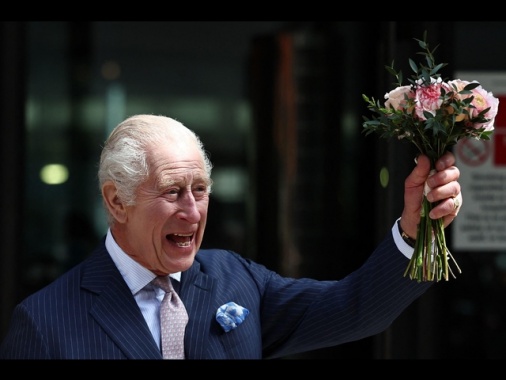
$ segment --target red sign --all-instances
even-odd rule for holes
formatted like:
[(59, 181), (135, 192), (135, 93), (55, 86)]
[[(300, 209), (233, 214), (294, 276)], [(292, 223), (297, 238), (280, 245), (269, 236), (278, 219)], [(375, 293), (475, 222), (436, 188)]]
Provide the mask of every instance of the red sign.
[(494, 165), (497, 166), (506, 165), (506, 96), (498, 96), (499, 101), (499, 105), (498, 112), (495, 119), (494, 126), (494, 131), (493, 135), (494, 143)]

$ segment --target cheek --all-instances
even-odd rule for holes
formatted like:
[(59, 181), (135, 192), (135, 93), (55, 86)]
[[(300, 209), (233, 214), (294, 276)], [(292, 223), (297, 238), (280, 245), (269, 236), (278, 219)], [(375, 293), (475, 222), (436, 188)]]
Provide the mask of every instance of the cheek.
[(161, 221), (165, 221), (170, 215), (174, 213), (174, 206), (170, 203), (163, 201), (153, 202), (149, 204), (145, 205), (141, 209), (137, 210), (137, 215), (135, 215), (139, 222), (145, 226), (159, 223)]
[(204, 220), (207, 216), (209, 203), (209, 198), (207, 198), (197, 203), (197, 209), (202, 218), (204, 218)]

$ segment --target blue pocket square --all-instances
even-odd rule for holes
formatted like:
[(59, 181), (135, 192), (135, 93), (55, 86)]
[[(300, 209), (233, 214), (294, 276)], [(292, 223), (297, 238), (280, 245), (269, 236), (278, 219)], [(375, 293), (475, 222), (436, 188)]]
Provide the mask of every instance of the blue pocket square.
[(228, 332), (235, 328), (243, 322), (246, 317), (249, 313), (249, 310), (239, 305), (234, 302), (229, 302), (219, 307), (216, 313), (216, 318), (217, 322), (221, 325), (225, 332)]

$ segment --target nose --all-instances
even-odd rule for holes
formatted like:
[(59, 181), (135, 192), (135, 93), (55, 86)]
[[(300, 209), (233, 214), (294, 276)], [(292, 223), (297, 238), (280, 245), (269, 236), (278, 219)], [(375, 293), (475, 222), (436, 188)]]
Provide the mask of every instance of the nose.
[(200, 221), (200, 214), (197, 207), (197, 203), (191, 191), (185, 191), (182, 195), (179, 200), (180, 211), (178, 213), (179, 218), (186, 220), (191, 223), (196, 223)]

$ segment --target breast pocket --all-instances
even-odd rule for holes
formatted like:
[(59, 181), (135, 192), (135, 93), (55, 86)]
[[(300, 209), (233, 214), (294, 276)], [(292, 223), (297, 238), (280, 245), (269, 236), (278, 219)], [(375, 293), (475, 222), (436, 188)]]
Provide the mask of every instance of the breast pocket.
[(251, 314), (244, 322), (229, 332), (221, 331), (219, 335), (219, 339), (224, 351), (225, 359), (261, 359), (262, 355), (262, 348), (261, 331), (260, 326)]

